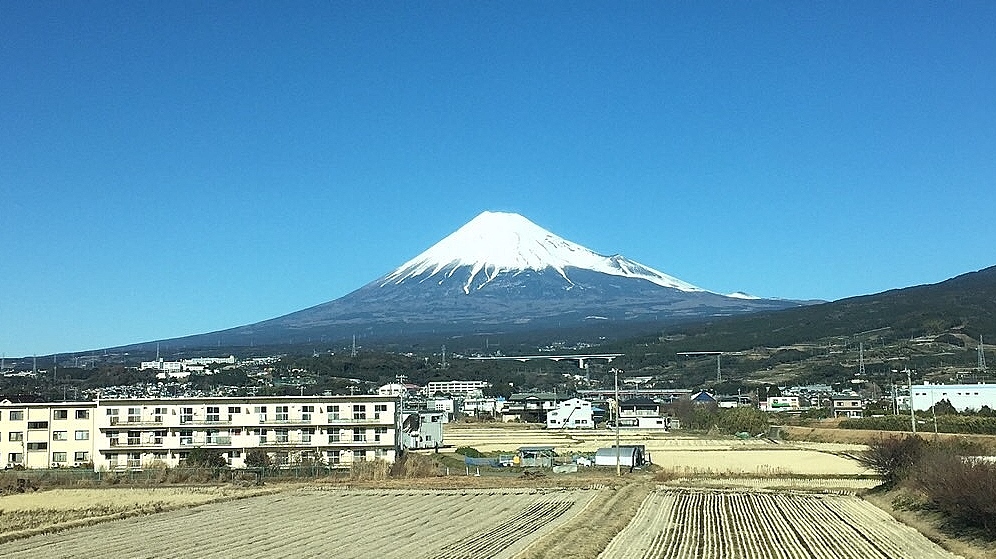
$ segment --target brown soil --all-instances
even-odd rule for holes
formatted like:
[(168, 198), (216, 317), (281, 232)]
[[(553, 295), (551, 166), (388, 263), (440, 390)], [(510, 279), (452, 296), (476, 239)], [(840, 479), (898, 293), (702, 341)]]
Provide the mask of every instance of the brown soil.
[(604, 491), (589, 503), (585, 509), (570, 520), (535, 542), (517, 555), (514, 559), (560, 559), (564, 557), (570, 557), (578, 559), (595, 559), (616, 535), (630, 522), (654, 487), (652, 483), (635, 482)]

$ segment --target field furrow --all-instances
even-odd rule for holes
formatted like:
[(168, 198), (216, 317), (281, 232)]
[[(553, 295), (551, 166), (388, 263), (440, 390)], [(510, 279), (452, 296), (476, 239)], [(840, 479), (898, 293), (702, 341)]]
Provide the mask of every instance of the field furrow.
[(203, 558), (233, 555), (242, 558), (335, 555), (349, 557), (375, 556), (386, 559), (418, 557), (507, 557), (516, 549), (521, 549), (557, 519), (574, 514), (597, 491), (570, 490), (462, 491), (344, 491), (302, 490), (114, 521), (0, 544), (0, 557), (13, 558), (96, 556)]
[(760, 493), (662, 489), (647, 499), (631, 524), (621, 531), (598, 558), (603, 559), (638, 557), (649, 559), (675, 558), (730, 559), (949, 559), (955, 557), (910, 528), (900, 524), (872, 505), (852, 496), (833, 495)]

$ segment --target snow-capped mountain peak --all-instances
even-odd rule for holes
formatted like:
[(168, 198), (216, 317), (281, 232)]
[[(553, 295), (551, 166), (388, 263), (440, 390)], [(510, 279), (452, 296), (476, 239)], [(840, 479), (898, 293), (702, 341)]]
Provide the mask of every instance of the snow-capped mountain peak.
[[(483, 287), (501, 274), (522, 272), (527, 270), (542, 271), (552, 270), (564, 278), (568, 284), (574, 285), (569, 276), (571, 268), (595, 271), (610, 275), (643, 279), (658, 285), (688, 292), (702, 291), (700, 288), (619, 255), (604, 256), (549, 232), (519, 214), (486, 211), (388, 275), (380, 282), (381, 286), (401, 283), (413, 278), (423, 281), (439, 275), (439, 282), (451, 278), (460, 271), (464, 294)], [(468, 270), (467, 277), (462, 277), (462, 270)]]

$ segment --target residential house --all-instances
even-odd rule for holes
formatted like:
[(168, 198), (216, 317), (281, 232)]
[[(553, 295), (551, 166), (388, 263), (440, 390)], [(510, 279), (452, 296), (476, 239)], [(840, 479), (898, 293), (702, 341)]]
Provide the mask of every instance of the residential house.
[(594, 429), (593, 410), (592, 405), (589, 401), (576, 398), (557, 403), (557, 407), (547, 412), (547, 428), (552, 429)]

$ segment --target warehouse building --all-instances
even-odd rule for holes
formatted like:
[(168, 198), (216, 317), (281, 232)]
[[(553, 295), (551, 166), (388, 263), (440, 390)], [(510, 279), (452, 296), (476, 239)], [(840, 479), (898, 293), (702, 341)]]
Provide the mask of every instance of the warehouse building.
[(984, 405), (996, 411), (996, 384), (933, 384), (926, 383), (912, 386), (912, 404), (915, 410), (926, 410), (931, 408), (935, 403), (946, 400), (952, 404), (957, 411), (962, 412), (968, 410), (980, 410)]

